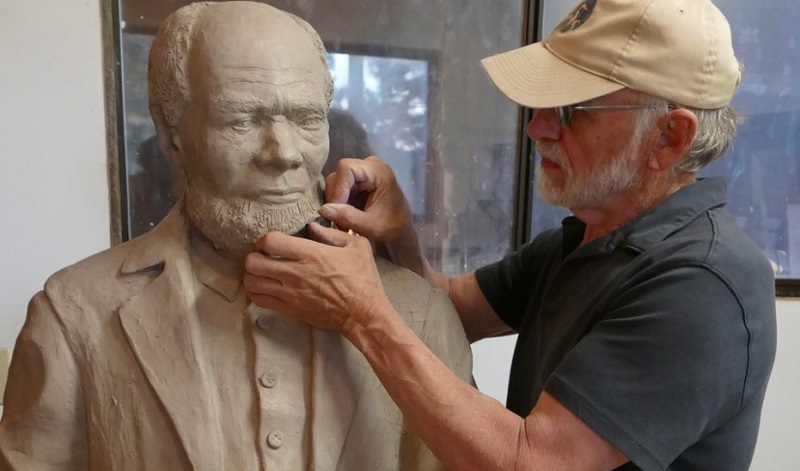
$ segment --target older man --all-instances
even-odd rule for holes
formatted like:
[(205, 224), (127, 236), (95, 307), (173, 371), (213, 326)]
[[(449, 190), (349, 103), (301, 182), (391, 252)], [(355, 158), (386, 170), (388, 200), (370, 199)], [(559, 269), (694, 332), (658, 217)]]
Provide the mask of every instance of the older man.
[[(337, 333), (319, 330), (251, 305), (241, 287), (242, 263), (258, 236), (271, 229), (294, 235), (316, 216), (322, 197), (320, 173), (329, 149), (327, 115), (333, 87), (319, 36), (304, 21), (263, 4), (247, 2), (190, 5), (169, 16), (155, 38), (150, 57), (151, 110), (162, 152), (183, 169), (187, 183), (185, 197), (152, 232), (89, 258), (52, 276), (33, 300), (13, 355), (0, 430), (0, 470), (207, 470), (438, 470), (442, 467), (411, 431), (360, 353)], [(470, 379), (470, 352), (456, 313), (445, 295), (408, 271), (379, 260), (384, 285), (409, 326), (465, 380)]]
[[(545, 198), (574, 212), (559, 229), (545, 232), (501, 261), (454, 279), (432, 270), (420, 253), (402, 195), (390, 169), (376, 159), (342, 162), (328, 184), (328, 201), (320, 212), (340, 226), (387, 243), (396, 260), (416, 269), (449, 293), (471, 340), (518, 331), (506, 409), (457, 379), (409, 331), (382, 294), (365, 239), (312, 225), (313, 237), (332, 246), (268, 233), (247, 260), (245, 285), (255, 303), (277, 309), (318, 326), (339, 330), (366, 355), (378, 376), (435, 454), (451, 469), (580, 470), (747, 470), (755, 445), (762, 403), (775, 352), (774, 282), (768, 262), (725, 210), (725, 185), (720, 179), (697, 179), (697, 171), (721, 155), (733, 140), (737, 119), (729, 104), (740, 79), (740, 68), (732, 49), (728, 22), (709, 0), (587, 0), (578, 5), (545, 41), (485, 59), (483, 65), (498, 88), (518, 104), (537, 109), (527, 129), (540, 155), (538, 189)], [(369, 192), (365, 207), (358, 209), (343, 204), (352, 192)], [(319, 301), (315, 306), (295, 302), (297, 292)]]

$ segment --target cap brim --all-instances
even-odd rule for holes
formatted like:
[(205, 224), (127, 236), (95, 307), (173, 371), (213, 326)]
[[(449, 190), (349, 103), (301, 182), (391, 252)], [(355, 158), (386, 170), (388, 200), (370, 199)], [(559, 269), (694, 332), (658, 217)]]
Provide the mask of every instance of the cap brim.
[(563, 61), (546, 49), (542, 43), (537, 43), (485, 58), (481, 62), (494, 84), (511, 100), (525, 107), (538, 108), (549, 108), (582, 102), (623, 89), (623, 85), (583, 70)]

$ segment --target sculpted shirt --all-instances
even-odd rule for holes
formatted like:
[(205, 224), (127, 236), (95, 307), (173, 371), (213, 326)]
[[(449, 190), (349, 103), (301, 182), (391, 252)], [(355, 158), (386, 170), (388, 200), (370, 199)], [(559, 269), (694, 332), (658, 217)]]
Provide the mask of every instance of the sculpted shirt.
[(209, 387), (216, 391), (215, 405), (221, 413), (215, 414), (222, 441), (222, 468), (236, 470), (307, 469), (311, 440), (309, 426), (312, 415), (310, 383), (311, 327), (250, 304), (243, 291), (235, 266), (230, 267), (234, 273), (225, 273), (226, 263), (201, 240), (195, 237), (192, 241), (192, 262), (196, 276), (195, 292), (202, 347), (198, 349), (205, 358), (204, 364), (208, 365)]
[(607, 235), (580, 246), (585, 226), (573, 217), (565, 219), (561, 229), (546, 232), (501, 261), (476, 272), (481, 289), (499, 316), (519, 334), (511, 371), (507, 406), (522, 417), (527, 415), (544, 389), (632, 460), (620, 469), (746, 471), (752, 458), (764, 395), (775, 354), (776, 340), (774, 280), (770, 265), (725, 209), (725, 183), (720, 179), (706, 179), (682, 188), (650, 212)]

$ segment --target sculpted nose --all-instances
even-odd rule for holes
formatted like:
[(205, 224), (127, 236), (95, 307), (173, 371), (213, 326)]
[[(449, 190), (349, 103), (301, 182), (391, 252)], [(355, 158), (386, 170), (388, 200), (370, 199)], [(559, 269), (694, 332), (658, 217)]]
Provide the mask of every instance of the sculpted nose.
[(261, 167), (271, 167), (286, 170), (298, 168), (302, 165), (303, 159), (299, 149), (297, 140), (298, 138), (290, 123), (284, 119), (274, 119), (270, 125), (265, 127), (264, 131), (262, 148), (256, 158), (256, 164)]
[(563, 129), (560, 124), (558, 115), (554, 109), (537, 109), (527, 126), (526, 131), (529, 137), (534, 140), (551, 140), (556, 141), (560, 139)]

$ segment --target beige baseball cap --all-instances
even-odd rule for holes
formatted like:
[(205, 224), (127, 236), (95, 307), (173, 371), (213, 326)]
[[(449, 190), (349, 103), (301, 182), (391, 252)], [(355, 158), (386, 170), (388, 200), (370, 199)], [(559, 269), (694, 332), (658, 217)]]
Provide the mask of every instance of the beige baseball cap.
[(545, 108), (578, 103), (626, 88), (632, 89), (665, 99), (677, 104), (704, 109), (721, 108), (729, 103), (741, 78), (740, 66), (733, 52), (730, 27), (722, 13), (709, 0), (585, 0), (573, 9), (545, 40), (483, 59), (482, 63), (495, 85), (512, 100), (526, 107)]

